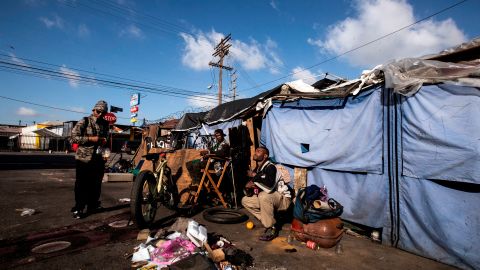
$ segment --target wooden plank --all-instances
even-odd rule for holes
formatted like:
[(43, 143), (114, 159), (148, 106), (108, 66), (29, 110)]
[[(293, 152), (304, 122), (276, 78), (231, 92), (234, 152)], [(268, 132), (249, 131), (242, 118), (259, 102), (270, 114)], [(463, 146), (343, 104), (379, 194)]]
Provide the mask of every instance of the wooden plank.
[(299, 189), (307, 186), (307, 168), (297, 167), (295, 167), (294, 170), (294, 186), (295, 194), (297, 194)]
[(248, 118), (246, 122), (246, 126), (247, 126), (252, 144), (250, 147), (251, 155), (250, 154), (251, 158), (250, 167), (253, 168), (254, 168), (256, 163), (255, 162), (253, 159), (253, 156), (255, 152), (256, 144), (253, 122), (253, 120), (252, 118)]

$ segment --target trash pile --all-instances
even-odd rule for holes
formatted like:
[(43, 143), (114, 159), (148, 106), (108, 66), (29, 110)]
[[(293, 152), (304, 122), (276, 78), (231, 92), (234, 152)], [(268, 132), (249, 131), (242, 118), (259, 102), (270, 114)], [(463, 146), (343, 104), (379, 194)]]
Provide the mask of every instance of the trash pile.
[(200, 270), (205, 269), (238, 270), (245, 269), (253, 265), (253, 259), (248, 253), (236, 248), (234, 244), (224, 237), (213, 233), (207, 233), (207, 229), (194, 220), (180, 217), (176, 221), (173, 225), (168, 228), (161, 229), (152, 236), (150, 230), (146, 229), (139, 232), (137, 240), (146, 241), (134, 248), (134, 252), (131, 254), (132, 268), (143, 270), (152, 269), (191, 269)]

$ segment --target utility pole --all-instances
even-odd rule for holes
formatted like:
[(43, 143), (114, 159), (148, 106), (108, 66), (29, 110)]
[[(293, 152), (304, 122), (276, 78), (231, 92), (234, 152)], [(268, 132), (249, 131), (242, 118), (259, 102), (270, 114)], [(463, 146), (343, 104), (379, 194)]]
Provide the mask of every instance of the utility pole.
[(215, 57), (219, 56), (219, 61), (215, 63), (216, 62), (209, 62), (210, 67), (211, 66), (218, 67), (219, 69), (219, 79), (218, 98), (218, 105), (222, 104), (222, 70), (225, 69), (230, 71), (230, 70), (234, 69), (228, 66), (224, 66), (223, 63), (224, 57), (228, 55), (231, 44), (227, 44), (227, 43), (231, 38), (231, 34), (228, 35), (219, 42), (215, 48), (215, 52), (211, 55)]
[(232, 89), (231, 89), (233, 92), (233, 100), (237, 99), (236, 98), (236, 82), (237, 78), (236, 71), (236, 70), (232, 72), (234, 73), (231, 73), (231, 83)]

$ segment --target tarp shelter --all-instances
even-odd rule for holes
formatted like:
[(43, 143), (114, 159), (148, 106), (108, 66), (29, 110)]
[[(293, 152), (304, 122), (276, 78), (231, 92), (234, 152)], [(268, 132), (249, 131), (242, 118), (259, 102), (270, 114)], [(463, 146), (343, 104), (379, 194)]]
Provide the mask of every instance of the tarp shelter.
[(371, 78), (384, 81), (362, 89), (358, 94), (342, 98), (332, 98), (316, 100), (274, 101), (263, 122), (261, 142), (269, 148), (272, 158), (291, 167), (308, 167), (308, 184), (326, 185), (330, 195), (345, 206), (342, 218), (368, 226), (381, 229), (383, 242), (408, 251), (465, 269), (479, 269), (480, 213), (477, 208), (480, 203), (480, 70), (477, 53), (475, 61), (453, 64), (423, 59), (407, 59), (382, 66), (351, 84), (360, 86)]

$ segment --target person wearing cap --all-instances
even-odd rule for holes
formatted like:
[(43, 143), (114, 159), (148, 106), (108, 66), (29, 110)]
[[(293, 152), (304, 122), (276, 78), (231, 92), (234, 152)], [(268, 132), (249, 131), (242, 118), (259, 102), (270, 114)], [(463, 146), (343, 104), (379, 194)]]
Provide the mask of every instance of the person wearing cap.
[(255, 151), (253, 158), (256, 162), (256, 166), (254, 170), (250, 170), (247, 174), (252, 179), (245, 185), (245, 191), (254, 190), (254, 192), (246, 192), (248, 195), (242, 198), (242, 205), (261, 222), (265, 229), (264, 233), (258, 238), (262, 241), (270, 241), (278, 236), (278, 228), (274, 225), (276, 224), (275, 215), (275, 211), (287, 210), (291, 204), (292, 196), (290, 188), (286, 185), (281, 173), (278, 172), (276, 167), (269, 159), (269, 150), (263, 146), (259, 146)]
[[(76, 180), (74, 189), (75, 197), (75, 205), (71, 210), (74, 218), (79, 219), (93, 213), (98, 212), (101, 208), (100, 200), (101, 189), (101, 185), (104, 173), (105, 161), (102, 156), (102, 148), (105, 143), (108, 136), (109, 126), (108, 122), (102, 118), (108, 110), (107, 102), (100, 100), (95, 105), (90, 116), (83, 118), (73, 127), (71, 141), (79, 145), (75, 155), (76, 163)], [(85, 206), (87, 208), (85, 213)]]
[(207, 150), (205, 150), (201, 151), (201, 155), (204, 156), (208, 154), (217, 156), (222, 157), (228, 157), (230, 153), (230, 146), (226, 140), (225, 139), (226, 133), (225, 135), (222, 129), (216, 129), (214, 132), (215, 143)]
[(187, 162), (186, 166), (189, 172), (192, 177), (192, 184), (195, 185), (199, 184), (202, 175), (201, 170), (205, 168), (208, 160), (208, 157), (212, 155), (225, 158), (230, 156), (230, 145), (225, 139), (226, 133), (225, 135), (222, 129), (216, 129), (214, 132), (215, 143), (207, 150), (200, 151), (201, 159), (198, 159)]

